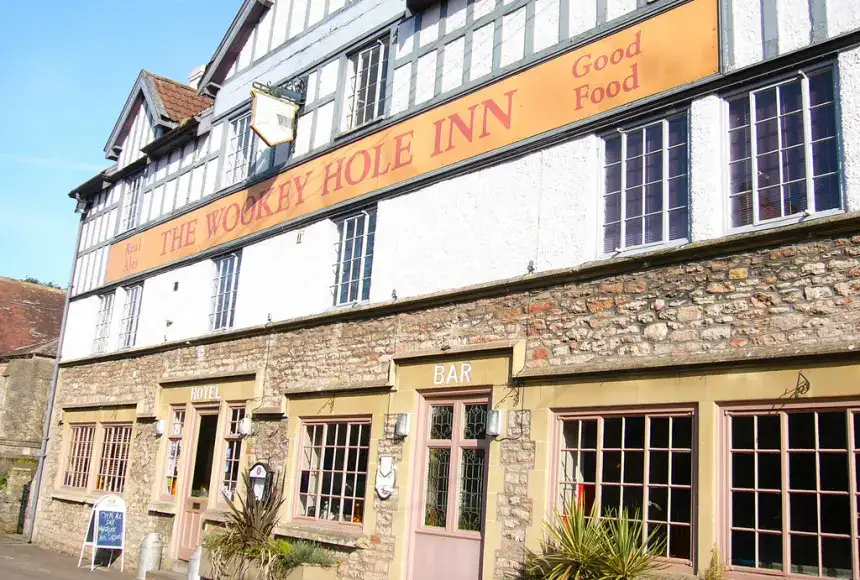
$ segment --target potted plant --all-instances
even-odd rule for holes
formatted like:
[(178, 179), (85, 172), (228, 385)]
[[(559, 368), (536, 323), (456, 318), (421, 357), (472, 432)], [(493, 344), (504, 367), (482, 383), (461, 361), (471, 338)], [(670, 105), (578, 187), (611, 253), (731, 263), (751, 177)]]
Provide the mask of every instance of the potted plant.
[[(336, 561), (328, 552), (312, 542), (294, 541), (274, 537), (274, 531), (279, 521), (278, 511), (284, 502), (283, 491), (283, 479), (272, 484), (268, 497), (258, 500), (250, 494), (243, 498), (239, 493), (226, 500), (229, 508), (226, 522), (222, 530), (208, 534), (204, 541), (204, 552), (201, 564), (201, 576), (215, 580), (226, 578), (249, 580), (327, 580), (336, 578)], [(249, 473), (244, 471), (242, 479), (246, 490), (251, 490)]]

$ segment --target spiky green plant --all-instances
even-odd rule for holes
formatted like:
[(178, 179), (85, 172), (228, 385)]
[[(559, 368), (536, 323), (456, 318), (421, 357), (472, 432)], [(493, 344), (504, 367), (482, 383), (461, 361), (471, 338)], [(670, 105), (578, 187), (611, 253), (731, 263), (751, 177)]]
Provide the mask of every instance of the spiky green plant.
[(545, 538), (541, 541), (541, 553), (530, 553), (527, 559), (526, 572), (530, 578), (550, 580), (589, 580), (596, 577), (593, 572), (598, 569), (605, 540), (604, 525), (595, 508), (587, 517), (584, 510), (570, 502), (562, 511), (555, 510), (545, 526)]
[[(283, 491), (283, 477), (278, 481), (274, 482), (267, 497), (259, 501), (250, 493), (245, 497), (238, 493), (227, 500), (229, 510), (223, 532), (214, 533), (207, 536), (204, 543), (209, 551), (214, 575), (217, 580), (231, 567), (236, 568), (235, 576), (243, 578), (250, 562), (255, 562), (259, 567), (264, 578), (268, 579), (272, 577), (271, 570), (279, 554), (278, 546), (273, 545), (272, 534), (279, 520), (279, 511), (284, 502)], [(242, 473), (242, 480), (245, 490), (252, 490), (249, 472)]]
[(600, 578), (607, 580), (625, 580), (639, 578), (654, 570), (663, 567), (657, 561), (658, 557), (665, 553), (666, 544), (664, 538), (657, 535), (657, 529), (652, 530), (643, 544), (643, 525), (637, 512), (631, 517), (625, 510), (604, 519), (604, 544), (600, 561)]
[(640, 578), (661, 567), (657, 559), (665, 550), (665, 541), (652, 532), (643, 543), (642, 525), (638, 513), (631, 516), (625, 511), (600, 516), (600, 508), (595, 504), (589, 514), (574, 503), (568, 503), (561, 512), (556, 510), (545, 525), (545, 535), (539, 553), (529, 553), (526, 563), (526, 576), (532, 579), (555, 580), (630, 580)]
[[(283, 477), (272, 485), (269, 495), (264, 501), (258, 501), (251, 493), (244, 497), (238, 493), (227, 501), (229, 510), (223, 531), (207, 535), (204, 543), (209, 552), (212, 565), (212, 574), (215, 580), (219, 580), (229, 571), (232, 578), (243, 579), (253, 564), (263, 580), (272, 580), (276, 578), (285, 578), (293, 569), (302, 564), (308, 564), (326, 567), (337, 565), (336, 561), (330, 553), (312, 542), (298, 541), (292, 542), (272, 536), (279, 520), (278, 512), (284, 501), (283, 493), (284, 481)], [(244, 472), (242, 478), (244, 490), (251, 490), (250, 473)]]

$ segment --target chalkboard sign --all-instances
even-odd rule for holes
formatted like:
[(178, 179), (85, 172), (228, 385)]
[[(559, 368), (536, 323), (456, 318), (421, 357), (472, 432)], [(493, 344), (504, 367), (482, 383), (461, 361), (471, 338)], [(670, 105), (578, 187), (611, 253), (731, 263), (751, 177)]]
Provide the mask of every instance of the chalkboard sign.
[(91, 559), (91, 570), (95, 565), (95, 554), (98, 549), (120, 550), (121, 571), (124, 567), (124, 542), (126, 505), (124, 500), (120, 496), (108, 495), (99, 499), (93, 506), (90, 517), (87, 531), (80, 555), (78, 566), (80, 566), (86, 547), (90, 546), (92, 550)]
[(98, 515), (97, 528), (98, 534), (96, 544), (96, 548), (123, 549), (124, 524), (124, 512), (102, 511), (98, 510)]

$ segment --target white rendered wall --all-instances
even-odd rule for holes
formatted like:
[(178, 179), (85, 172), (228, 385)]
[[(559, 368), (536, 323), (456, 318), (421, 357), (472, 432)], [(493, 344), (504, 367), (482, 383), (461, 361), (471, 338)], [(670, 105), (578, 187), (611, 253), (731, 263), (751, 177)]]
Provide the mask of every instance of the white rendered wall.
[(389, 300), (394, 289), (400, 298), (471, 285), (526, 274), (531, 260), (539, 270), (573, 265), (593, 258), (596, 239), (596, 204), (599, 173), (596, 137), (586, 137), (486, 169), (437, 183), (414, 193), (383, 201), (378, 204), (376, 248), (370, 302)]
[(778, 43), (779, 53), (783, 54), (803, 47), (809, 44), (811, 40), (811, 24), (809, 0), (780, 0), (777, 5)]
[(322, 220), (301, 230), (301, 243), (297, 243), (298, 231), (293, 231), (264, 240), (243, 249), (239, 291), (236, 308), (235, 328), (240, 328), (265, 324), (270, 319), (276, 321), (319, 313), (330, 307), (332, 303), (330, 288), (334, 278), (335, 244), (337, 240), (336, 228), (331, 220)]
[(827, 14), (828, 36), (837, 36), (860, 28), (860, 10), (856, 0), (827, 0)]
[(93, 344), (95, 333), (95, 328), (100, 300), (98, 296), (91, 296), (81, 299), (71, 301), (69, 305), (65, 329), (65, 335), (61, 355), (61, 359), (71, 359), (85, 357), (92, 354)]
[(712, 95), (694, 101), (691, 106), (689, 136), (690, 134), (690, 218), (691, 240), (698, 241), (713, 239), (723, 235), (724, 230), (726, 205), (724, 200), (727, 184), (726, 175), (728, 168), (726, 157), (724, 154), (725, 140), (724, 102), (718, 96)]
[[(165, 272), (146, 280), (142, 297), (140, 317), (136, 346), (147, 346), (167, 341), (180, 340), (202, 335), (208, 332), (212, 290), (213, 286), (214, 268), (210, 260), (204, 260), (194, 264)], [(173, 290), (177, 282), (178, 288)]]
[(850, 211), (860, 210), (860, 47), (840, 54), (838, 59), (839, 87), (842, 144), (842, 164), (844, 175), (844, 196), (846, 209)]
[(732, 25), (732, 43), (734, 55), (734, 68), (741, 68), (761, 61), (763, 57), (761, 14), (761, 0), (733, 0), (732, 7), (733, 20)]

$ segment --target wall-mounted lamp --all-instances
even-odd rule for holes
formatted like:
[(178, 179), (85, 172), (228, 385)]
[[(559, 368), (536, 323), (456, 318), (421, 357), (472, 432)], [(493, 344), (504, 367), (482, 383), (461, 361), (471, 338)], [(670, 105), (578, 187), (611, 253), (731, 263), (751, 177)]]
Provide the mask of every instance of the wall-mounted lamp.
[(252, 433), (253, 425), (251, 417), (245, 417), (240, 420), (238, 428), (239, 434), (244, 437), (248, 436)]
[(395, 427), (395, 436), (403, 438), (409, 435), (410, 429), (410, 415), (406, 413), (399, 413), (396, 420)]
[(165, 432), (165, 421), (162, 419), (158, 419), (155, 423), (155, 433), (157, 437), (163, 436)]
[(494, 409), (488, 411), (486, 432), (488, 436), (495, 437), (502, 433), (502, 424), (503, 414), (501, 410)]

